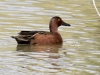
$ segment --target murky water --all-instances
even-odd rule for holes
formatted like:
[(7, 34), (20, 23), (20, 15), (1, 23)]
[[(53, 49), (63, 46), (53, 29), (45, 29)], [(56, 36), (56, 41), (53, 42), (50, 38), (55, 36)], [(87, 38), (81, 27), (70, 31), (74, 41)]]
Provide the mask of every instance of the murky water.
[[(93, 6), (92, 0), (52, 0), (24, 0), (0, 0), (0, 75), (100, 75), (100, 28), (100, 18), (97, 14)], [(59, 30), (64, 40), (64, 44), (61, 46), (57, 45), (49, 46), (31, 46), (27, 45), (17, 46), (17, 44), (15, 40), (10, 37), (10, 36), (15, 35), (22, 30), (43, 30), (48, 31), (48, 24), (51, 17), (53, 17), (54, 16), (60, 16), (66, 22), (70, 23), (73, 26), (69, 27), (60, 27)], [(98, 8), (98, 9), (100, 13), (100, 1), (96, 0), (96, 4)]]

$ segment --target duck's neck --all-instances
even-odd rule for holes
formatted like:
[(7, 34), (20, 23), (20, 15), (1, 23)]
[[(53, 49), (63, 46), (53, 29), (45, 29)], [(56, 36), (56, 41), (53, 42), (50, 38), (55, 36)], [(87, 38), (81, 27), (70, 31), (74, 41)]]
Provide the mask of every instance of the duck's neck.
[(56, 27), (51, 27), (50, 30), (50, 32), (54, 33), (57, 32), (58, 28)]
[(62, 38), (60, 34), (58, 32), (58, 25), (55, 23), (56, 24), (50, 23), (49, 28), (51, 33), (54, 33), (59, 41), (59, 43), (62, 43)]
[(50, 32), (54, 33), (58, 31), (58, 27), (57, 24), (50, 23), (49, 26), (49, 28)]

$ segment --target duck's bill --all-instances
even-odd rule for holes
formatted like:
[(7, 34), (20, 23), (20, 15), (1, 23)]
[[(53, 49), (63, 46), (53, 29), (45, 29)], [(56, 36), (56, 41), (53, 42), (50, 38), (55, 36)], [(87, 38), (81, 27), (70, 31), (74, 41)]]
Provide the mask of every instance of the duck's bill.
[(70, 24), (66, 23), (63, 21), (62, 24), (62, 26), (72, 26)]

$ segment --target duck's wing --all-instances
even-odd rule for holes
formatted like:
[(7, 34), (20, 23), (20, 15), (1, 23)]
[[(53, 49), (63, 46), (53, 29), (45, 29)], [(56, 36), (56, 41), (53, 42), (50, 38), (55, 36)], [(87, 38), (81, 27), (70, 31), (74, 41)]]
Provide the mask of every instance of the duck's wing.
[(37, 33), (45, 33), (47, 31), (22, 31), (19, 33), (17, 34), (24, 35), (33, 35)]
[(41, 33), (48, 33), (45, 31), (22, 31), (18, 33), (18, 36), (10, 36), (13, 38), (17, 41), (18, 44), (30, 44), (30, 39), (33, 38), (34, 35), (38, 33), (41, 34), (39, 33), (43, 34)]

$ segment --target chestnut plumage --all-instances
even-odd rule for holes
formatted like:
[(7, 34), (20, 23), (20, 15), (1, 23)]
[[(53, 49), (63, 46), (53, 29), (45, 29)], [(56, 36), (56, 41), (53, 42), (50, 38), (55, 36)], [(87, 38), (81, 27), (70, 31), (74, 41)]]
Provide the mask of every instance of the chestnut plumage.
[(58, 33), (58, 27), (62, 25), (63, 26), (72, 26), (69, 24), (64, 22), (60, 17), (56, 16), (52, 17), (49, 24), (49, 28), (50, 32), (44, 31), (20, 31), (22, 32), (18, 33), (18, 36), (10, 36), (13, 38), (17, 41), (18, 44), (23, 44), (38, 45), (45, 45), (58, 44), (62, 44), (63, 42), (61, 35)]

